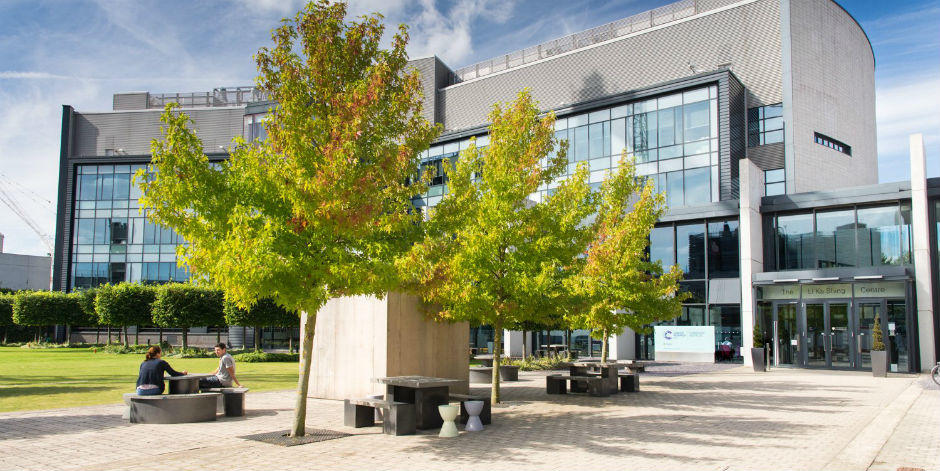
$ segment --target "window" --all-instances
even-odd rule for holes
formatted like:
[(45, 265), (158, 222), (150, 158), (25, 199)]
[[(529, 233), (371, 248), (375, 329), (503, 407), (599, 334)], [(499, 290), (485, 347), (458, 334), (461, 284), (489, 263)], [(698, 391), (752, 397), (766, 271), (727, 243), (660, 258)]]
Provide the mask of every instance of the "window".
[(677, 262), (684, 273), (684, 279), (700, 279), (705, 278), (705, 225), (700, 223), (676, 225)]
[(244, 125), (243, 134), (245, 138), (249, 142), (257, 139), (262, 141), (266, 139), (266, 130), (263, 124), (263, 120), (267, 113), (261, 113), (259, 114), (245, 115), (244, 120)]
[(776, 104), (753, 108), (748, 109), (748, 146), (753, 147), (761, 145), (783, 142), (784, 134), (784, 126), (782, 114), (782, 104)]
[(777, 266), (778, 270), (807, 269), (815, 268), (815, 261), (813, 241), (813, 213), (799, 214), (781, 215), (776, 218), (776, 234)]
[(786, 194), (785, 177), (785, 169), (776, 169), (774, 170), (768, 170), (764, 172), (765, 184), (765, 191), (764, 196), (772, 196)]
[(665, 271), (675, 263), (674, 248), (674, 231), (672, 226), (655, 227), (650, 231), (650, 260), (653, 262), (660, 261)]
[(738, 220), (727, 220), (729, 221), (708, 222), (708, 278), (734, 278), (739, 276), (739, 253)]
[(816, 246), (817, 268), (846, 267), (856, 266), (855, 215), (853, 209), (846, 210), (821, 211), (816, 214)]
[(848, 145), (842, 142), (822, 134), (815, 132), (814, 135), (814, 141), (818, 144), (825, 146), (837, 151), (845, 154), (851, 156), (851, 147)]

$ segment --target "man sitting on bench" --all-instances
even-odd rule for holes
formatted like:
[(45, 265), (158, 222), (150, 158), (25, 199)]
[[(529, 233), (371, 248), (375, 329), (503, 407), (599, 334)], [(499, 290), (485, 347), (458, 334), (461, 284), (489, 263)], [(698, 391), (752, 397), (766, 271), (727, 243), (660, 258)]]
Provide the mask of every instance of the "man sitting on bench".
[(231, 387), (233, 383), (238, 386), (241, 386), (235, 375), (235, 362), (232, 356), (226, 352), (227, 348), (226, 343), (219, 343), (214, 348), (215, 353), (220, 359), (219, 365), (217, 369), (210, 374), (214, 375), (199, 380), (199, 386), (201, 390), (206, 390), (212, 388)]

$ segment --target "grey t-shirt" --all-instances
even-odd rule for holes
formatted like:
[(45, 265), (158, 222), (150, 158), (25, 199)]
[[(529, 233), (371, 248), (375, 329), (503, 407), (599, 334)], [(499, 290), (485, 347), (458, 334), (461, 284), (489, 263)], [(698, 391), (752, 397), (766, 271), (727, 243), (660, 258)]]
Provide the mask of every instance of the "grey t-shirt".
[(216, 376), (218, 377), (223, 386), (228, 387), (232, 386), (232, 378), (227, 368), (232, 367), (234, 371), (235, 363), (233, 358), (230, 354), (226, 353), (221, 357), (220, 356), (219, 370)]

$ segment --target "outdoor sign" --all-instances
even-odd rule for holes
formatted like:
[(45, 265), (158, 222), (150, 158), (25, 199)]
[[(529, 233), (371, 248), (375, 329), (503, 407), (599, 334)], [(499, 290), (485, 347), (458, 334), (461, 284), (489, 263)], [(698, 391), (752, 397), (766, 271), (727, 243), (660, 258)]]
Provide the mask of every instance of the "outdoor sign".
[(855, 297), (897, 297), (904, 298), (906, 293), (905, 282), (867, 282), (865, 283), (855, 283), (854, 287), (855, 291)]
[(654, 326), (654, 343), (656, 353), (663, 352), (713, 353), (715, 350), (715, 326)]
[(760, 299), (768, 300), (791, 299), (799, 299), (799, 285), (768, 285), (760, 287), (761, 293)]
[(804, 300), (809, 299), (839, 298), (850, 298), (852, 293), (851, 288), (851, 284), (847, 283), (839, 283), (835, 284), (812, 284), (802, 285), (802, 297)]

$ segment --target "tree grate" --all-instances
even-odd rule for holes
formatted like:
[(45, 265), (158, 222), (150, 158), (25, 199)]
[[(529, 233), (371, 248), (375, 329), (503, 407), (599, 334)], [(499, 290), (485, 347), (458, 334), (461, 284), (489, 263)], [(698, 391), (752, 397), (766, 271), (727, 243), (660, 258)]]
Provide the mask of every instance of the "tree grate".
[(293, 437), (289, 436), (289, 431), (284, 430), (280, 431), (262, 433), (237, 437), (244, 439), (258, 441), (275, 445), (287, 447), (312, 443), (347, 437), (353, 434), (323, 429), (306, 429), (306, 434), (302, 437)]

